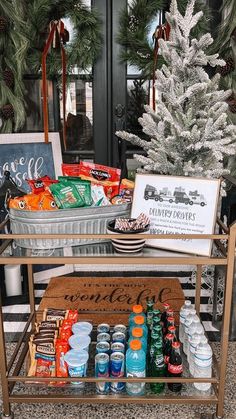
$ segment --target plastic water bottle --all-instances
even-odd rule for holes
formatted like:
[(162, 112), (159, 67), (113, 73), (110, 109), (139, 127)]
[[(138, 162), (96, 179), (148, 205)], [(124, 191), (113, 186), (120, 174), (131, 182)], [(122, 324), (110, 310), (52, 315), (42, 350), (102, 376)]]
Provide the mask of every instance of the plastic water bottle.
[(142, 305), (138, 304), (132, 307), (132, 311), (130, 315), (129, 316), (129, 326), (133, 325), (133, 321), (134, 317), (138, 315), (138, 316), (142, 316), (144, 319), (145, 324), (146, 322), (146, 316), (144, 312), (143, 313), (143, 309)]
[(199, 317), (195, 314), (189, 314), (185, 322), (184, 335), (183, 346), (183, 350), (186, 355), (187, 355), (187, 350), (188, 336), (190, 326), (191, 328), (191, 323), (192, 325), (194, 319), (197, 320), (198, 318)]
[[(133, 340), (130, 342), (130, 346), (126, 353), (126, 378), (139, 377), (146, 377), (146, 355), (143, 349), (142, 350), (142, 345), (140, 340)], [(145, 392), (145, 382), (128, 383), (127, 381), (126, 386), (126, 390), (129, 395), (135, 395), (133, 396), (143, 395)]]
[(194, 322), (191, 324), (191, 328), (190, 326), (188, 336), (187, 353), (187, 359), (189, 363), (190, 361), (190, 345), (191, 337), (195, 334), (197, 334), (203, 337), (204, 335), (204, 329), (201, 323)]
[(191, 308), (183, 324), (183, 329), (182, 340), (182, 344), (184, 344), (185, 334), (185, 329), (186, 321), (189, 320), (190, 316), (192, 317), (192, 316), (196, 315), (196, 310), (193, 308)]
[(196, 314), (191, 324), (188, 328), (187, 334), (186, 335), (187, 339), (186, 344), (186, 353), (187, 359), (189, 362), (189, 342), (192, 335), (198, 330), (202, 330), (203, 332), (203, 326), (201, 325), (199, 317)]
[(190, 300), (185, 300), (185, 302), (183, 306), (181, 307), (179, 315), (180, 316), (179, 321), (179, 340), (182, 344), (183, 342), (184, 328), (184, 324), (187, 317), (190, 312), (191, 309), (193, 309), (193, 305), (192, 305)]
[[(201, 342), (197, 345), (194, 356), (194, 377), (197, 378), (211, 378), (212, 376), (212, 350), (209, 344)], [(211, 387), (211, 383), (194, 383), (195, 388), (196, 388), (201, 391), (208, 391)]]
[(199, 344), (200, 343), (207, 343), (207, 339), (204, 335), (204, 334), (197, 332), (196, 332), (191, 336), (190, 340), (189, 351), (189, 370), (191, 375), (193, 376), (194, 374), (194, 357), (196, 348)]
[(132, 328), (132, 332), (131, 336), (128, 341), (128, 347), (130, 346), (130, 342), (133, 340), (140, 340), (142, 345), (142, 348), (146, 354), (147, 352), (147, 341), (144, 337), (142, 328), (137, 327), (133, 327), (135, 328)]

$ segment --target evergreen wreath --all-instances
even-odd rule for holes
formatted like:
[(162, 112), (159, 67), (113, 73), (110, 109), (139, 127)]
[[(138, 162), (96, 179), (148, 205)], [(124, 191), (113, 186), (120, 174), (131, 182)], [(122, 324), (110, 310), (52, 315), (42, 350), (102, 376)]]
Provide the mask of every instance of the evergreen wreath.
[[(49, 26), (51, 21), (65, 18), (69, 18), (73, 27), (73, 32), (72, 40), (65, 45), (67, 60), (67, 72), (70, 73), (76, 65), (82, 70), (85, 70), (92, 66), (100, 50), (102, 39), (100, 29), (100, 21), (96, 10), (90, 9), (82, 3), (82, 0), (24, 0), (25, 7), (26, 23), (25, 33), (27, 37), (31, 41), (27, 59), (28, 73), (36, 73), (40, 70), (42, 53), (48, 34)], [(47, 60), (47, 72), (49, 78), (60, 74), (61, 64), (60, 49), (56, 49), (51, 50)]]
[(27, 38), (23, 35), (24, 21), (24, 16), (21, 0), (15, 0), (14, 4), (8, 0), (1, 0), (0, 5), (0, 134), (5, 133), (9, 133), (20, 130), (23, 126), (25, 121), (25, 105), (24, 101), (25, 87), (23, 83), (23, 75), (25, 71), (25, 60), (29, 43)]
[[(158, 13), (162, 10), (167, 11), (169, 8), (169, 0), (133, 0), (130, 6), (122, 11), (120, 18), (120, 28), (118, 36), (118, 42), (124, 47), (121, 56), (121, 60), (137, 67), (145, 78), (150, 79), (153, 71), (153, 47), (148, 40), (148, 36)], [(204, 33), (209, 29), (208, 24), (210, 17), (209, 9), (206, 6), (203, 0), (196, 1), (195, 12), (202, 10), (204, 14), (202, 21), (198, 23), (192, 34), (192, 37), (198, 36), (199, 33)], [(178, 7), (180, 12), (184, 13), (188, 3), (188, 0), (178, 0)], [(160, 68), (163, 63), (163, 57), (158, 58), (157, 66)]]

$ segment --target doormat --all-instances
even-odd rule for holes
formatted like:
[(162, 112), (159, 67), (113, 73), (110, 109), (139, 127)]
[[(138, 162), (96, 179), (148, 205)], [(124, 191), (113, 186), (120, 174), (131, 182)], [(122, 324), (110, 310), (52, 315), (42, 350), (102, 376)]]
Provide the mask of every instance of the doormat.
[[(51, 279), (40, 303), (39, 311), (48, 308), (75, 309), (79, 311), (81, 320), (91, 320), (95, 325), (104, 322), (111, 324), (122, 323), (127, 324), (129, 315), (133, 305), (138, 304), (142, 304), (145, 308), (147, 298), (152, 298), (155, 302), (155, 308), (163, 309), (163, 303), (168, 302), (174, 310), (177, 320), (179, 311), (184, 302), (184, 295), (178, 278), (163, 278), (151, 277), (143, 278), (131, 277), (119, 278), (97, 277), (57, 277)], [(39, 312), (38, 318), (42, 317)]]

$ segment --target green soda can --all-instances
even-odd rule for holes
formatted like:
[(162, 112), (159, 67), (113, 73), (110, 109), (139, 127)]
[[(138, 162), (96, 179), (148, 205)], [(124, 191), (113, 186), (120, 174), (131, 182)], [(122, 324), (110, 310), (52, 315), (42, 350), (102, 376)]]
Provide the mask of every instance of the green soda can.
[[(151, 377), (164, 377), (165, 375), (165, 366), (162, 348), (162, 344), (157, 342), (156, 342), (153, 349), (154, 351), (150, 366), (150, 373)], [(152, 392), (156, 394), (160, 394), (164, 391), (165, 383), (150, 383), (150, 387)]]

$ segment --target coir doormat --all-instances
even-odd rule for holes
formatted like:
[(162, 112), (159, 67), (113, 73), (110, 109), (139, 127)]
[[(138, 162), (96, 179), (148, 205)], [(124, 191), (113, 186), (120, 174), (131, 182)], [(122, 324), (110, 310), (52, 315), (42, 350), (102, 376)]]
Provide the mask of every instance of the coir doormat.
[(127, 323), (128, 316), (134, 304), (142, 304), (145, 308), (147, 298), (152, 298), (155, 302), (155, 308), (162, 309), (164, 302), (168, 302), (177, 315), (184, 301), (184, 295), (178, 278), (158, 278), (154, 277), (144, 278), (131, 277), (121, 278), (95, 277), (57, 277), (51, 279), (42, 299), (39, 308), (39, 312), (46, 308), (78, 309), (80, 313), (80, 319), (93, 321), (94, 324), (105, 322), (112, 324), (121, 323)]

